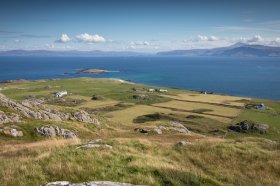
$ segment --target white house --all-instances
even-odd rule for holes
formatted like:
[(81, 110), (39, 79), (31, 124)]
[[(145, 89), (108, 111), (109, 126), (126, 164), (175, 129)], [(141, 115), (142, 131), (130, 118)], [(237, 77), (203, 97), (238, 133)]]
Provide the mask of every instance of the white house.
[(59, 98), (67, 95), (68, 94), (67, 91), (61, 91), (59, 92), (58, 92), (54, 95), (57, 95), (55, 96)]
[(148, 92), (155, 92), (155, 89), (150, 88), (149, 90), (148, 88)]

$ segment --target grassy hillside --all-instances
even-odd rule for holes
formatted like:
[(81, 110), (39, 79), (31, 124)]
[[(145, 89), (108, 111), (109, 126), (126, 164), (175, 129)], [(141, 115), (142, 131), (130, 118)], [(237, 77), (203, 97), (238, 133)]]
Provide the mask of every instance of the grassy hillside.
[[(82, 78), (76, 79), (63, 79), (17, 82), (0, 84), (0, 93), (15, 101), (20, 102), (29, 97), (44, 98), (48, 101), (44, 105), (62, 112), (85, 110), (93, 117), (98, 118), (101, 123), (100, 127), (87, 123), (71, 121), (63, 121), (39, 120), (23, 118), (21, 123), (10, 123), (0, 124), (0, 128), (9, 127), (23, 131), (24, 137), (11, 137), (7, 135), (0, 134), (0, 185), (14, 185), (33, 186), (52, 181), (63, 180), (74, 182), (82, 182), (102, 180), (124, 182), (147, 185), (280, 185), (280, 102), (228, 96), (224, 95), (204, 95), (197, 92), (173, 89), (168, 89), (168, 93), (148, 92), (147, 88), (161, 88), (126, 83), (117, 80)], [(74, 131), (78, 134), (78, 138), (73, 139), (53, 138), (43, 137), (33, 129), (43, 125), (53, 125)], [(254, 132), (238, 132), (228, 131), (228, 126), (244, 120), (268, 125), (267, 133), (261, 134)], [(168, 127), (172, 122), (179, 123), (189, 129), (192, 133), (182, 133), (171, 130), (167, 130), (159, 134), (152, 130), (158, 127)], [(103, 147), (99, 148), (77, 148), (81, 144), (97, 138), (102, 139), (101, 144), (111, 145), (112, 149)], [(263, 103), (268, 106), (269, 110), (244, 109), (245, 103)], [(63, 98), (55, 98), (53, 93), (67, 89), (68, 95)], [(0, 105), (0, 111), (7, 113), (17, 112), (12, 109)], [(133, 129), (144, 128), (152, 132), (141, 133)], [(188, 141), (188, 145), (175, 145), (181, 141)]]

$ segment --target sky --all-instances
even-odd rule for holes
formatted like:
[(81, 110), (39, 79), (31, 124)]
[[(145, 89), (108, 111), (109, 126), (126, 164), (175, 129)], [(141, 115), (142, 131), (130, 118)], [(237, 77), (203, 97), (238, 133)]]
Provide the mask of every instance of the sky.
[(28, 50), (82, 50), (127, 51), (152, 52), (181, 49), (210, 48), (228, 46), (238, 42), (253, 44), (261, 44), (273, 46), (280, 46), (280, 0), (213, 0), (196, 1), (178, 0), (80, 0), (5, 0), (1, 0), (0, 5), (0, 51), (19, 49)]

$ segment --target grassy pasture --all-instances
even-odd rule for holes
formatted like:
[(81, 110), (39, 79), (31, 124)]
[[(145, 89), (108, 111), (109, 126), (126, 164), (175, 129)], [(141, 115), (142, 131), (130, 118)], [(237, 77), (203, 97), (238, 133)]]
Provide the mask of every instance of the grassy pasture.
[(175, 101), (170, 101), (168, 102), (153, 104), (155, 106), (171, 108), (175, 109), (184, 110), (189, 112), (193, 112), (200, 111), (197, 109), (205, 109), (207, 110), (204, 112), (202, 111), (202, 113), (208, 114), (212, 114), (223, 117), (235, 117), (240, 113), (240, 109), (226, 107), (208, 104), (206, 103), (195, 103), (191, 102)]
[[(184, 148), (176, 149), (173, 145), (162, 143), (147, 143), (142, 140), (121, 139), (122, 141), (111, 139), (110, 144), (114, 147), (112, 150), (76, 149), (76, 146), (80, 141), (48, 140), (27, 144), (13, 145), (7, 145), (0, 151), (0, 162), (1, 166), (0, 175), (1, 184), (6, 185), (11, 185), (36, 186), (46, 182), (60, 180), (69, 180), (73, 182), (80, 182), (94, 180), (107, 180), (125, 182), (147, 185), (259, 185), (277, 185), (279, 182), (279, 153), (276, 146), (268, 142), (262, 140), (248, 139), (239, 141), (208, 138), (206, 139), (202, 138), (192, 142), (194, 144)], [(263, 162), (267, 163), (263, 167)]]
[(115, 122), (126, 124), (130, 124), (129, 125), (133, 123), (133, 119), (137, 117), (142, 115), (151, 114), (157, 112), (169, 114), (177, 114), (184, 115), (185, 117), (189, 115), (194, 115), (201, 116), (215, 120), (227, 123), (231, 121), (232, 120), (224, 117), (208, 115), (199, 114), (185, 111), (184, 112), (180, 111), (174, 111), (169, 109), (143, 105), (137, 105), (135, 106), (134, 106), (124, 110), (115, 111), (106, 113), (105, 116), (106, 117)]
[(243, 107), (244, 103), (244, 102), (249, 101), (252, 99), (250, 98), (244, 98), (232, 96), (223, 95), (209, 94), (201, 94), (195, 93), (197, 94), (191, 93), (186, 93), (182, 94), (183, 93), (176, 95), (164, 95), (162, 96), (166, 97), (179, 100), (196, 102), (209, 103), (213, 103), (226, 105)]
[[(37, 186), (50, 181), (65, 180), (73, 182), (100, 181), (104, 180), (146, 185), (271, 185), (280, 185), (280, 102), (219, 95), (204, 95), (189, 91), (169, 89), (168, 94), (152, 93), (143, 92), (150, 98), (146, 100), (133, 100), (132, 95), (138, 94), (131, 89), (135, 87), (142, 87), (146, 88), (150, 86), (126, 84), (116, 80), (80, 78), (77, 79), (67, 79), (17, 82), (4, 84), (0, 84), (0, 92), (12, 99), (20, 101), (30, 96), (34, 96), (50, 98), (53, 92), (66, 90), (71, 94), (64, 98), (86, 100), (76, 105), (64, 106), (53, 104), (48, 106), (64, 111), (84, 109), (85, 108), (100, 111), (97, 116), (101, 123), (100, 128), (90, 124), (68, 121), (61, 122), (26, 119), (21, 123), (10, 123), (0, 125), (0, 127), (12, 127), (23, 131), (24, 137), (15, 138), (0, 135), (0, 185), (23, 186)], [(80, 138), (73, 140), (65, 140), (60, 138), (48, 139), (36, 133), (33, 128), (43, 125), (56, 125), (76, 132)], [(265, 123), (270, 126), (268, 133), (263, 135), (246, 133), (227, 133), (227, 126), (243, 120), (251, 120), (258, 123)], [(153, 133), (149, 134), (142, 134), (133, 130), (137, 127), (153, 128), (158, 125), (166, 125), (171, 121), (177, 121), (194, 131), (190, 134), (168, 132), (158, 135)], [(77, 149), (78, 145), (97, 138), (102, 138), (105, 144), (113, 145), (113, 149)], [(246, 102), (266, 104), (270, 110), (247, 110), (241, 109)], [(160, 118), (156, 120), (144, 120), (138, 123), (134, 121), (137, 117), (159, 113)], [(176, 148), (175, 144), (183, 140), (190, 142), (192, 144)], [(101, 100), (91, 100), (92, 95), (103, 96)], [(0, 105), (0, 110), (7, 112), (14, 111)]]

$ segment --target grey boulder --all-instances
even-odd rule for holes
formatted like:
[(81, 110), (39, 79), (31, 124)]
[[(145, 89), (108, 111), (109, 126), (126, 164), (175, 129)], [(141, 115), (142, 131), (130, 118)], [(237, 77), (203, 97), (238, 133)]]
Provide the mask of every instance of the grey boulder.
[(67, 129), (61, 128), (57, 126), (40, 126), (42, 127), (38, 127), (34, 129), (40, 134), (46, 137), (52, 137), (61, 136), (66, 139), (76, 138), (78, 136), (75, 133)]

